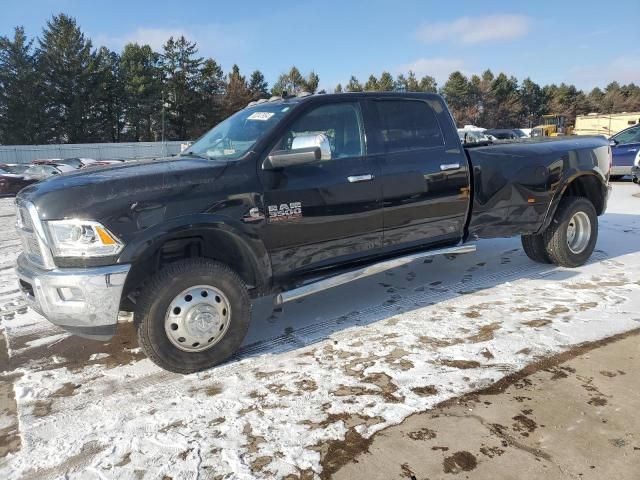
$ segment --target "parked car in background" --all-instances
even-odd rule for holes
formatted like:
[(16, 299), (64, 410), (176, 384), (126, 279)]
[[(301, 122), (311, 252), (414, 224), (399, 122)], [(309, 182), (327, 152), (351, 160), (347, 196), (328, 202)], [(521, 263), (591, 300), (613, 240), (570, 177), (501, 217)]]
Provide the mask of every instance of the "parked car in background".
[(523, 138), (527, 137), (518, 129), (489, 129), (484, 132), (486, 135), (490, 135), (494, 137), (499, 140), (510, 140)]
[(55, 162), (56, 164), (67, 165), (77, 169), (84, 168), (93, 164), (97, 162), (96, 160), (88, 158), (82, 158), (75, 157), (71, 158), (66, 158)]
[(68, 165), (60, 164), (41, 164), (0, 164), (0, 196), (15, 195), (23, 188), (34, 183), (36, 183), (51, 177), (76, 170), (75, 168)]
[(527, 138), (531, 137), (531, 132), (532, 128), (518, 128), (520, 129), (516, 129), (516, 131), (521, 133), (522, 134), (521, 137), (523, 138)]
[(35, 182), (24, 175), (24, 172), (29, 168), (29, 164), (0, 164), (0, 196), (13, 195), (26, 186)]
[(97, 161), (93, 159), (87, 158), (71, 157), (73, 158), (66, 158), (42, 159), (36, 160), (32, 163), (39, 165), (66, 165), (76, 169), (84, 168), (93, 164), (97, 162)]
[(59, 175), (63, 173), (71, 172), (75, 170), (75, 168), (67, 165), (59, 164), (35, 164), (31, 165), (25, 170), (24, 175), (33, 179), (36, 181), (41, 181), (56, 175)]
[(123, 160), (97, 160), (92, 163), (86, 166), (86, 168), (93, 168), (120, 165), (126, 162)]
[(483, 134), (482, 131), (478, 130), (458, 129), (458, 134), (460, 141), (464, 144), (476, 143), (481, 142), (486, 142), (490, 141), (490, 138)]
[(611, 179), (618, 179), (626, 175), (630, 175), (634, 162), (638, 157), (640, 150), (640, 125), (634, 125), (614, 135), (610, 138), (612, 153)]

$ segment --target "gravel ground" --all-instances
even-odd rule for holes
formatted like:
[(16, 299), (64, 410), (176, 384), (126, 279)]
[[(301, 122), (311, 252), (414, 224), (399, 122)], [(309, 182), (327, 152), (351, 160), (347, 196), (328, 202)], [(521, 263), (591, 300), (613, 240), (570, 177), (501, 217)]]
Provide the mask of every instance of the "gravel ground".
[(130, 323), (122, 323), (115, 341), (103, 344), (69, 336), (26, 308), (20, 297), (12, 267), (20, 247), (14, 227), (12, 199), (0, 200), (0, 467), (0, 478), (268, 478), (309, 478), (329, 476), (369, 447), (373, 434), (447, 401), (486, 387), (544, 358), (640, 327), (640, 254), (636, 246), (640, 227), (638, 187), (631, 184), (616, 184), (607, 214), (602, 219), (598, 247), (589, 264), (572, 270), (531, 263), (520, 249), (518, 238), (479, 242), (477, 253), (419, 262), (344, 287), (330, 290), (272, 312), (267, 301), (256, 303), (251, 330), (242, 349), (230, 362), (204, 373), (181, 376), (161, 371), (140, 354)]

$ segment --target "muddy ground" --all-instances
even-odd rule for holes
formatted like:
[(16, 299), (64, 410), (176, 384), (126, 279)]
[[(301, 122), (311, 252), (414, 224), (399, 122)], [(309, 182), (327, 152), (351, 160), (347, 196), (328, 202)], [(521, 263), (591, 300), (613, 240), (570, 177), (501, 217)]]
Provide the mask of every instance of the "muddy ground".
[[(379, 432), (358, 448), (365, 448), (361, 454), (334, 469), (336, 479), (378, 479), (405, 478), (418, 480), (455, 478), (492, 479), (556, 479), (575, 478), (596, 480), (610, 478), (630, 480), (640, 478), (640, 397), (637, 388), (640, 383), (640, 329), (599, 342), (595, 342), (537, 362), (485, 389), (448, 401), (429, 411), (411, 416), (402, 423)], [(345, 449), (355, 449), (354, 445), (345, 445)]]

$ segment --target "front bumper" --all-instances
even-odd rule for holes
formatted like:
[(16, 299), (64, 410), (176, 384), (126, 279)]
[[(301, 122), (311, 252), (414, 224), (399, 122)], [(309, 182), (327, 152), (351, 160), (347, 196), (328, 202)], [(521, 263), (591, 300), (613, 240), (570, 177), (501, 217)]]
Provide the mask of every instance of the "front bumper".
[(50, 322), (63, 328), (76, 335), (97, 340), (108, 340), (115, 334), (121, 297), (125, 281), (130, 268), (129, 264), (87, 268), (72, 268), (44, 270), (36, 266), (27, 259), (22, 253), (18, 258), (16, 270), (20, 287), (30, 307), (47, 318)]

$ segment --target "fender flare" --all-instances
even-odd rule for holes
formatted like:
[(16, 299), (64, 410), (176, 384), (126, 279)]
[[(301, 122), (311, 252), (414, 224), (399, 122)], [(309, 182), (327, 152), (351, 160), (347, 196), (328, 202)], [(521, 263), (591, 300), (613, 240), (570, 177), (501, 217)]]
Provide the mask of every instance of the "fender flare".
[[(270, 257), (262, 241), (253, 228), (247, 226), (226, 216), (199, 213), (174, 218), (148, 228), (140, 233), (131, 241), (127, 244), (119, 256), (118, 263), (130, 263), (134, 265), (142, 263), (152, 258), (167, 241), (182, 238), (202, 237), (207, 252), (216, 252), (217, 256), (223, 261), (226, 254), (239, 254), (244, 262), (249, 265), (255, 281), (255, 287), (260, 294), (270, 291), (271, 286), (272, 270)], [(224, 244), (223, 251), (215, 249), (214, 243)], [(230, 247), (235, 252), (226, 252)]]
[(587, 178), (593, 178), (602, 190), (603, 200), (603, 206), (599, 210), (597, 205), (596, 208), (600, 216), (606, 208), (607, 197), (609, 188), (601, 172), (595, 169), (593, 170), (574, 170), (570, 172), (563, 178), (555, 192), (550, 203), (541, 226), (537, 233), (541, 233), (549, 227), (561, 200), (565, 194), (567, 190), (572, 184), (580, 179)]

